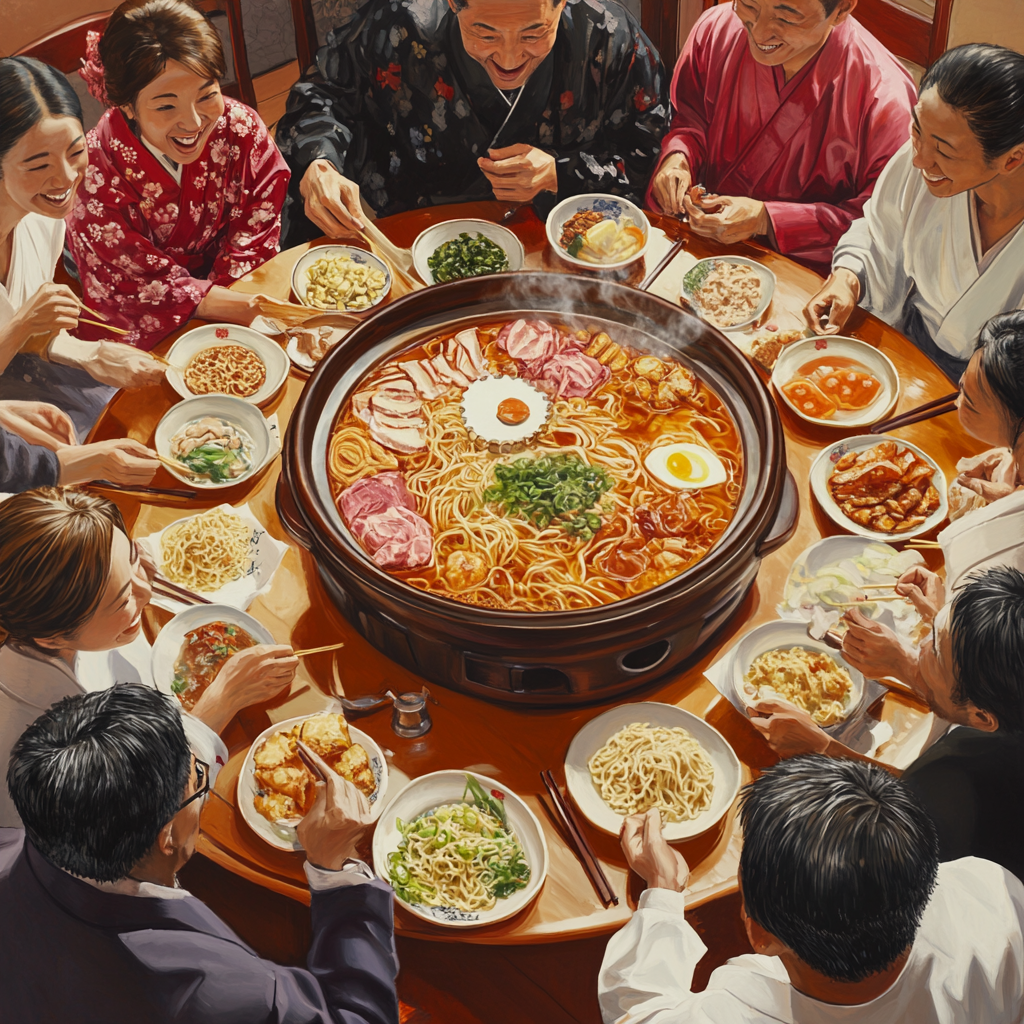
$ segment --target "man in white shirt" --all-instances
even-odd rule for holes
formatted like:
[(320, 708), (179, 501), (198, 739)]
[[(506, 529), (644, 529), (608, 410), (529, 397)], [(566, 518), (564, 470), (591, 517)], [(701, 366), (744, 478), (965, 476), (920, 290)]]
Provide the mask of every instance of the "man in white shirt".
[(704, 992), (690, 992), (693, 969), (707, 949), (684, 918), (687, 864), (664, 840), (657, 810), (626, 819), (621, 840), (628, 862), (649, 884), (630, 923), (610, 940), (600, 972), (599, 995), (605, 1024), (685, 1024), (760, 1022), (819, 1024), (835, 1021), (881, 1024), (1017, 1024), (1024, 1014), (1024, 886), (1004, 869), (985, 860), (966, 858), (939, 866), (934, 828), (916, 800), (897, 780), (878, 766), (816, 755), (791, 759), (769, 769), (743, 793), (741, 807), (744, 842), (740, 865), (744, 923), (754, 954), (737, 957), (715, 970)]

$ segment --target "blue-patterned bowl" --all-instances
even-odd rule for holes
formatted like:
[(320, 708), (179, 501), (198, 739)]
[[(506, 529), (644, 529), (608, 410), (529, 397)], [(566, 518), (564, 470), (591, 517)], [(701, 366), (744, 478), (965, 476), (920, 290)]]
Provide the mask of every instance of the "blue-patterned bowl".
[[(353, 316), (366, 316), (386, 299), (392, 287), (393, 276), (389, 265), (383, 260), (363, 249), (353, 246), (332, 244), (313, 247), (301, 256), (293, 268), (291, 280), (292, 291), (301, 304), (315, 308), (306, 298), (310, 269), (317, 260), (324, 258), (348, 257), (358, 264), (381, 270), (385, 276), (385, 284), (376, 300), (364, 309), (347, 309), (343, 311)], [(324, 312), (337, 312), (337, 310), (325, 309)]]
[[(568, 198), (553, 208), (546, 221), (546, 231), (549, 244), (559, 257), (574, 266), (593, 271), (605, 271), (618, 269), (629, 265), (644, 257), (650, 243), (650, 223), (641, 209), (627, 199), (607, 194), (585, 194)], [(558, 243), (565, 223), (576, 214), (586, 210), (604, 214), (607, 218), (634, 223), (644, 234), (644, 243), (636, 253), (621, 261), (609, 263), (595, 263), (572, 256)]]

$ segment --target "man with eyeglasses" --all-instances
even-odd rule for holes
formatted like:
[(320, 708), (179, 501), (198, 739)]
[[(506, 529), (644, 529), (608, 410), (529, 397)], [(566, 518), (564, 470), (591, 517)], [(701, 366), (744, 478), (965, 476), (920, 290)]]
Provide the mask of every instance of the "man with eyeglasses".
[[(1009, 567), (996, 567), (974, 574), (946, 605), (932, 574), (920, 573), (929, 600), (941, 604), (928, 637), (916, 648), (904, 643), (888, 628), (856, 611), (849, 614), (842, 656), (868, 677), (894, 676), (911, 686), (931, 708), (944, 732), (902, 774), (902, 781), (916, 794), (935, 823), (943, 862), (970, 855), (997, 862), (1024, 881), (1024, 818), (1019, 809), (1024, 786), (1024, 573)], [(820, 729), (807, 713), (781, 701), (760, 701), (752, 723), (782, 758), (816, 751), (837, 757), (863, 758)]]
[(355, 854), (369, 821), (369, 807), (360, 791), (325, 766), (327, 783), (318, 782), (315, 804), (298, 827), (310, 887), (313, 937), (306, 969), (282, 966), (260, 958), (206, 906), (178, 885), (177, 873), (195, 851), (202, 807), (210, 789), (210, 768), (190, 751), (174, 699), (141, 684), (118, 684), (108, 690), (66, 698), (38, 718), (14, 745), (6, 782), (25, 828), (0, 831), (0, 1017), (23, 1024), (89, 1019), (109, 1024), (180, 1020), (194, 1024), (238, 1022), (398, 1024), (392, 893)]

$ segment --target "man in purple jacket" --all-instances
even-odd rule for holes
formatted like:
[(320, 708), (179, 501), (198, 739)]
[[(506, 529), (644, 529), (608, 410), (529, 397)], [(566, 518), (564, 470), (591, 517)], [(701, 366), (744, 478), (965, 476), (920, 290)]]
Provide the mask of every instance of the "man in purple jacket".
[(177, 885), (176, 873), (194, 852), (202, 804), (209, 789), (209, 768), (190, 752), (174, 700), (140, 684), (119, 684), (108, 690), (67, 698), (39, 717), (15, 745), (7, 775), (8, 786), (25, 828), (0, 831), (0, 1019), (20, 1023), (69, 1021), (138, 1024), (175, 1021), (203, 1024), (322, 1022), (336, 1024), (398, 1024), (392, 893), (354, 854), (356, 843), (368, 824), (369, 809), (361, 793), (330, 769), (298, 831), (308, 857), (305, 867), (312, 894), (313, 939), (306, 969), (282, 967), (260, 958), (202, 903)]

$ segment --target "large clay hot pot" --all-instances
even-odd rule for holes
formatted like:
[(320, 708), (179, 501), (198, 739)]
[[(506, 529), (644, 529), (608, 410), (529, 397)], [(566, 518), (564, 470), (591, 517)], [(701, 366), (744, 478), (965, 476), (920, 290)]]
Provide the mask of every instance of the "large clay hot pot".
[[(464, 280), (413, 293), (380, 310), (332, 349), (310, 380), (292, 418), (284, 448), (278, 503), (282, 520), (299, 542), (313, 553), (325, 585), (340, 609), (366, 639), (395, 661), (428, 680), (496, 700), (535, 705), (562, 705), (604, 699), (662, 676), (696, 654), (739, 605), (756, 576), (761, 557), (787, 540), (795, 525), (799, 497), (786, 465), (782, 425), (768, 391), (746, 359), (719, 332), (667, 301), (622, 285), (560, 274), (518, 273)], [(424, 338), (424, 331), (447, 329), (455, 321), (571, 314), (602, 324), (616, 341), (688, 364), (727, 404), (739, 428), (744, 452), (745, 478), (736, 515), (724, 535), (703, 559), (667, 583), (634, 597), (600, 607), (568, 612), (520, 613), (470, 606), (416, 589), (377, 567), (350, 535), (331, 497), (325, 457), (331, 430), (344, 399), (372, 368)]]

